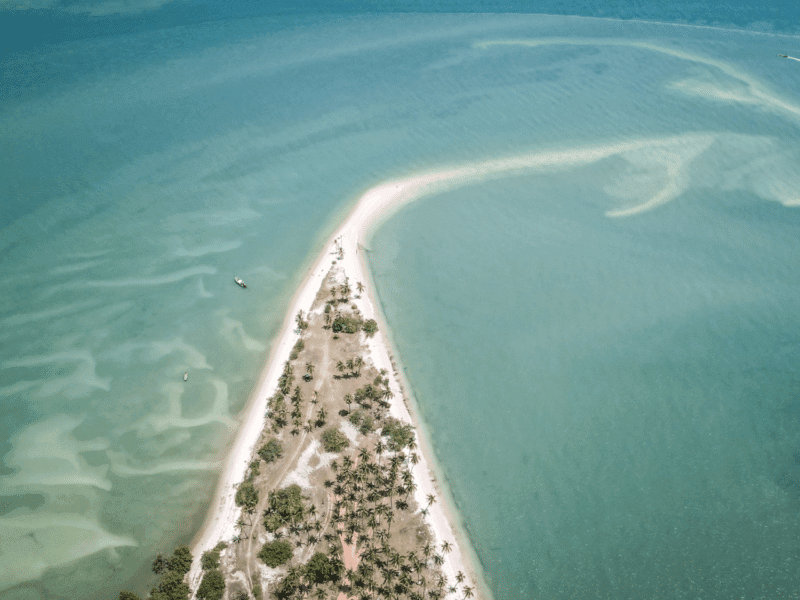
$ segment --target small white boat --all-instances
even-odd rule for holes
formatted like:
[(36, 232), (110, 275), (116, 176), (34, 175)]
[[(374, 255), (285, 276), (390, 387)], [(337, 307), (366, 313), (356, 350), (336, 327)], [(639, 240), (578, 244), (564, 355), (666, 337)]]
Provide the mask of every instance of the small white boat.
[(240, 287), (245, 288), (247, 287), (243, 280), (235, 276), (234, 279), (234, 280)]
[(185, 372), (183, 376), (183, 380), (186, 381), (188, 380), (188, 372)]

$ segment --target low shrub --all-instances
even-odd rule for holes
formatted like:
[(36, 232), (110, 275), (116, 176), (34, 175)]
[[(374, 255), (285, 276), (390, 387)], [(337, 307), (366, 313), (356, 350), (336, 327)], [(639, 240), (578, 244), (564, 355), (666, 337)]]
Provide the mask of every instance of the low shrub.
[(361, 326), (361, 320), (356, 317), (342, 315), (338, 315), (334, 320), (332, 324), (332, 331), (335, 333), (345, 333), (352, 334), (358, 332)]
[(225, 592), (225, 582), (222, 573), (218, 570), (214, 569), (206, 572), (197, 591), (197, 598), (201, 600), (221, 600)]
[(211, 550), (203, 553), (201, 557), (201, 566), (203, 571), (209, 571), (214, 569), (218, 569), (220, 565), (220, 552), (217, 550)]
[(338, 429), (332, 427), (325, 430), (322, 435), (323, 446), (327, 452), (338, 452), (350, 445), (349, 444), (349, 440), (345, 434)]
[(377, 322), (373, 319), (369, 319), (363, 323), (362, 328), (366, 335), (370, 337), (374, 335), (374, 334), (378, 329)]
[(285, 541), (272, 541), (264, 544), (258, 554), (258, 558), (268, 566), (274, 568), (287, 562), (292, 556), (292, 548), (291, 544)]
[(235, 497), (236, 506), (249, 507), (255, 507), (258, 502), (258, 492), (255, 488), (251, 480), (246, 480), (238, 487)]
[(277, 460), (281, 458), (283, 450), (282, 444), (276, 439), (272, 439), (261, 447), (258, 451), (259, 456), (267, 463), (275, 462)]
[(390, 450), (395, 451), (401, 450), (409, 445), (414, 439), (414, 435), (412, 426), (391, 417), (386, 419), (385, 424), (382, 429), (381, 434), (387, 437)]
[(362, 435), (366, 435), (373, 431), (374, 431), (374, 420), (371, 415), (367, 414), (364, 417), (359, 428), (359, 430)]
[(294, 346), (290, 354), (290, 359), (295, 361), (298, 357), (300, 352), (302, 352), (304, 348), (304, 341), (301, 339), (299, 339)]

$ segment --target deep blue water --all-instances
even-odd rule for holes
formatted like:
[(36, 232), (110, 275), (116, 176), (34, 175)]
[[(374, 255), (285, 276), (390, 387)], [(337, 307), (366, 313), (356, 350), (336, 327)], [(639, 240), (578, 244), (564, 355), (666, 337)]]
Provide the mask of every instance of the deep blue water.
[[(325, 240), (361, 192), (387, 178), (519, 154), (602, 148), (639, 139), (640, 147), (574, 166), (515, 174), (422, 200), (387, 223), (372, 242), (376, 280), (393, 334), (454, 498), (496, 598), (538, 597), (731, 597), (796, 593), (797, 535), (797, 235), (800, 186), (796, 147), (799, 70), (775, 54), (792, 52), (798, 39), (751, 30), (791, 31), (790, 9), (674, 4), (657, 7), (577, 6), (576, 15), (732, 24), (747, 32), (583, 18), (506, 15), (355, 15), (353, 6), (275, 8), (268, 16), (251, 4), (172, 3), (119, 10), (120, 5), (77, 3), (2, 10), (5, 48), (0, 69), (0, 371), (0, 600), (111, 597), (121, 587), (147, 590), (154, 554), (191, 538), (205, 514), (222, 457), (294, 289)], [(608, 216), (640, 205), (672, 184), (679, 190), (665, 204), (628, 217)], [(376, 6), (374, 11), (451, 10), (450, 4)], [(519, 39), (548, 43), (532, 46), (480, 44)], [(233, 274), (249, 282), (246, 294), (232, 283)]]

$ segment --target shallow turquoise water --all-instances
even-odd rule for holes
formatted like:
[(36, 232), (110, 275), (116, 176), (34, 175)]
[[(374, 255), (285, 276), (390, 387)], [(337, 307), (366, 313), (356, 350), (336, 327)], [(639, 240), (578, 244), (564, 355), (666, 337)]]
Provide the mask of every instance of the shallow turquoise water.
[[(360, 192), (385, 179), (469, 161), (641, 139), (662, 140), (597, 163), (495, 180), (423, 201), (401, 213), (376, 235), (372, 256), (381, 298), (445, 473), (497, 597), (637, 597), (690, 594), (758, 594), (761, 583), (796, 590), (797, 443), (797, 209), (786, 206), (800, 196), (794, 105), (800, 72), (773, 56), (795, 38), (562, 17), (410, 16), (233, 20), (40, 47), (4, 57), (0, 111), (0, 394), (5, 412), (0, 424), (0, 599), (106, 598), (127, 585), (144, 592), (153, 555), (191, 537), (203, 519), (226, 447), (294, 289), (329, 234)], [(683, 193), (655, 210), (619, 220), (604, 212), (634, 206), (662, 189), (677, 164)], [(579, 40), (534, 48), (475, 45), (500, 39)], [(653, 41), (673, 54), (624, 45), (630, 40)], [(233, 285), (233, 274), (248, 281), (246, 292)]]
[[(659, 86), (614, 78), (615, 88), (621, 103), (645, 102), (652, 110), (634, 123), (644, 137), (671, 119), (675, 132), (714, 131), (715, 141), (696, 154), (680, 145), (656, 152), (649, 148), (563, 171), (506, 177), (419, 200), (396, 215), (374, 234), (370, 254), (377, 286), (395, 342), (453, 495), (496, 598), (766, 598), (800, 596), (800, 525), (796, 517), (800, 502), (800, 279), (795, 268), (800, 251), (800, 210), (769, 195), (770, 184), (798, 176), (777, 166), (792, 150), (798, 122), (727, 104), (657, 97)], [(669, 168), (683, 170), (685, 191), (672, 201), (645, 212), (616, 218), (608, 212), (641, 204), (666, 184)], [(620, 119), (609, 94), (564, 99), (608, 108), (610, 114), (592, 130), (602, 130)], [(655, 59), (649, 76), (672, 78), (678, 67)], [(558, 122), (571, 133), (571, 115)]]

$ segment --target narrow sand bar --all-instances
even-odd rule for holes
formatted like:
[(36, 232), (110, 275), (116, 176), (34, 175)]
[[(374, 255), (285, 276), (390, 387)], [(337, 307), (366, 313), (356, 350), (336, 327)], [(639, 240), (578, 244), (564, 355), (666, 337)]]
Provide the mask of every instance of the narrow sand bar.
[[(401, 374), (392, 364), (389, 342), (383, 334), (386, 328), (362, 248), (376, 227), (404, 205), (423, 196), (441, 192), (484, 180), (525, 172), (552, 172), (592, 163), (614, 155), (635, 152), (647, 147), (669, 147), (694, 141), (692, 136), (647, 139), (535, 153), (475, 163), (383, 183), (370, 189), (362, 195), (342, 225), (330, 239), (294, 296), (278, 337), (249, 401), (241, 426), (229, 454), (205, 523), (193, 540), (192, 551), (196, 559), (189, 575), (190, 586), (195, 590), (200, 580), (199, 556), (221, 541), (229, 541), (234, 537), (240, 512), (234, 501), (236, 488), (243, 480), (260, 434), (264, 426), (267, 401), (276, 388), (285, 363), (300, 334), (295, 333), (294, 316), (300, 311), (308, 313), (340, 247), (345, 257), (337, 264), (351, 281), (364, 283), (367, 293), (356, 302), (365, 319), (374, 318), (380, 323), (380, 331), (367, 341), (371, 360), (377, 369), (386, 369), (390, 376), (390, 387), (395, 395), (390, 411), (393, 416), (417, 426), (418, 433), (423, 430), (412, 416), (401, 386)], [(432, 494), (440, 500), (430, 507), (427, 519), (439, 547), (447, 540), (454, 549), (444, 556), (443, 571), (451, 583), (460, 570), (466, 575), (465, 584), (474, 588), (480, 597), (488, 599), (492, 597), (481, 576), (477, 559), (462, 532), (451, 525), (447, 499), (438, 490), (430, 464), (435, 464), (428, 441), (419, 435), (422, 458), (412, 471), (417, 487), (415, 497), (420, 506), (427, 506), (427, 495)], [(624, 215), (649, 209), (672, 198), (672, 193), (666, 198), (624, 211)]]
[[(203, 526), (192, 542), (192, 552), (196, 559), (189, 574), (191, 589), (196, 589), (202, 574), (199, 565), (199, 558), (203, 552), (211, 549), (220, 541), (230, 541), (236, 534), (236, 523), (242, 513), (235, 503), (236, 488), (243, 480), (260, 434), (264, 427), (267, 401), (276, 388), (285, 363), (299, 335), (295, 331), (294, 316), (300, 311), (308, 312), (340, 247), (345, 255), (337, 264), (350, 280), (364, 283), (367, 292), (355, 301), (365, 319), (374, 318), (381, 324), (381, 330), (367, 341), (370, 359), (377, 369), (386, 369), (394, 396), (390, 410), (392, 416), (418, 426), (412, 417), (402, 392), (400, 377), (394, 367), (387, 342), (382, 333), (385, 321), (377, 309), (379, 305), (372, 287), (370, 273), (361, 247), (375, 227), (403, 205), (422, 196), (485, 177), (487, 173), (468, 169), (456, 169), (381, 184), (371, 189), (362, 196), (344, 223), (329, 241), (292, 300), (280, 333), (249, 401), (240, 429), (230, 450), (210, 509)], [(412, 471), (417, 488), (414, 495), (420, 506), (427, 506), (429, 493), (437, 498), (426, 519), (431, 528), (439, 548), (445, 540), (454, 548), (444, 556), (443, 572), (453, 583), (457, 572), (465, 574), (464, 584), (473, 587), (479, 596), (488, 600), (491, 596), (480, 575), (479, 565), (466, 540), (458, 538), (450, 520), (446, 498), (441, 495), (428, 462), (433, 460), (427, 440), (419, 436), (421, 459)]]

